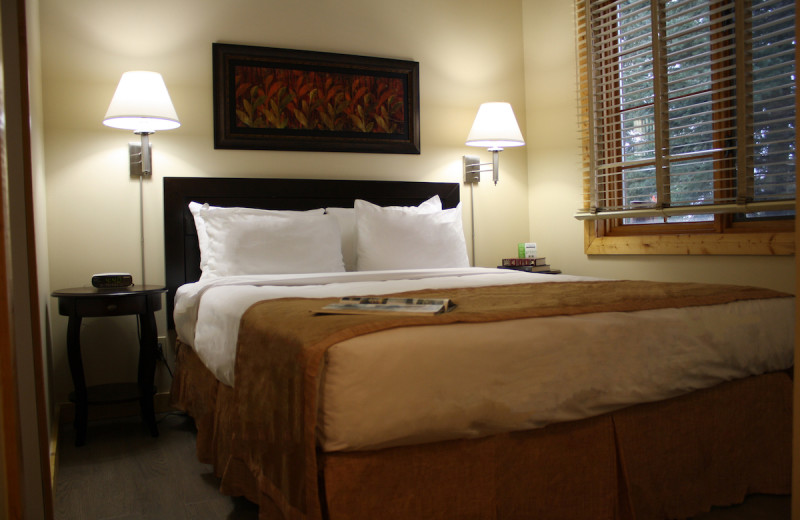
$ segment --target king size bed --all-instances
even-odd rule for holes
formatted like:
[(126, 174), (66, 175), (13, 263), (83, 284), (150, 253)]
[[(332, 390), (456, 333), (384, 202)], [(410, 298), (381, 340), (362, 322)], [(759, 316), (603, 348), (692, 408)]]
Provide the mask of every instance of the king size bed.
[[(196, 419), (198, 458), (214, 466), (223, 493), (245, 497), (259, 505), (261, 519), (649, 519), (688, 518), (713, 506), (740, 503), (748, 493), (789, 494), (794, 297), (774, 291), (750, 287), (598, 279), (468, 267), (461, 222), (458, 184), (372, 181), (200, 178), (165, 178), (164, 183), (165, 241), (169, 326), (177, 332), (177, 364), (172, 392), (175, 404)], [(343, 296), (389, 295), (452, 299), (455, 310), (430, 316), (318, 315), (315, 311)]]

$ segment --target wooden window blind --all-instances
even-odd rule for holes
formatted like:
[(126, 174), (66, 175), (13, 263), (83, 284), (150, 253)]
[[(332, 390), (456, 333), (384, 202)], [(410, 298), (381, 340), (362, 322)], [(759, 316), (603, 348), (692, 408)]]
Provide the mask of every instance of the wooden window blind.
[(581, 123), (584, 160), (584, 201), (576, 219), (616, 218), (620, 224), (701, 222), (715, 219), (715, 214), (738, 214), (745, 219), (793, 215), (795, 203), (795, 0), (576, 0), (577, 12)]

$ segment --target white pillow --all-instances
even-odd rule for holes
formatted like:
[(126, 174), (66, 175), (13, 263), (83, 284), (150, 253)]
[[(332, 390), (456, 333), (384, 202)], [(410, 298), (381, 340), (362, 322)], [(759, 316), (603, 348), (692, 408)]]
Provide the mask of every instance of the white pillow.
[(469, 263), (463, 229), (460, 203), (456, 208), (437, 211), (411, 211), (407, 208), (397, 207), (381, 207), (362, 200), (356, 200), (355, 207), (357, 230), (357, 239), (358, 269), (362, 271), (369, 270), (410, 269), (457, 267), (468, 267)]
[[(199, 248), (201, 255), (201, 271), (207, 264), (208, 236), (206, 229), (206, 219), (214, 215), (223, 214), (229, 217), (232, 223), (236, 221), (238, 217), (243, 217), (247, 215), (278, 215), (282, 214), (295, 215), (299, 213), (320, 214), (324, 214), (324, 208), (313, 209), (306, 211), (280, 210), (269, 210), (241, 207), (226, 207), (212, 206), (206, 203), (202, 204), (195, 202), (190, 202), (188, 206), (193, 216), (198, 237)], [(203, 212), (199, 212), (202, 208)]]
[(336, 219), (326, 218), (322, 209), (307, 212), (264, 210), (245, 208), (223, 208), (191, 203), (190, 208), (195, 219), (201, 254), (202, 280), (212, 277), (251, 274), (276, 274), (343, 271), (340, 233)]
[[(357, 233), (355, 208), (346, 208), (330, 207), (326, 209), (326, 213), (336, 218), (341, 231), (342, 247), (342, 255), (346, 271), (357, 271)], [(419, 212), (427, 212), (440, 211), (442, 208), (441, 201), (438, 195), (434, 196), (423, 202), (418, 206), (402, 207), (398, 206), (393, 206), (393, 208), (412, 213)]]

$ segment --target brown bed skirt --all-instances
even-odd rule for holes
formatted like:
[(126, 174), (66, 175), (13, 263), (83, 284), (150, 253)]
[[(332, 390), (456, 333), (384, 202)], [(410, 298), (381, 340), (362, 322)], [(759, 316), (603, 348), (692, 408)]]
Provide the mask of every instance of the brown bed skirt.
[[(748, 493), (790, 494), (792, 382), (786, 373), (774, 373), (731, 382), (661, 402), (639, 405), (585, 420), (556, 424), (537, 430), (509, 433), (479, 439), (450, 441), (372, 451), (325, 453), (318, 455), (322, 511), (329, 520), (379, 518), (389, 520), (513, 519), (536, 518), (575, 520), (687, 518), (715, 506), (740, 503)], [(197, 454), (200, 461), (213, 465), (223, 494), (246, 497), (259, 505), (261, 520), (283, 519), (281, 505), (258, 470), (232, 457), (231, 413), (234, 391), (216, 380), (190, 349), (180, 344), (172, 394), (175, 405), (191, 414), (197, 425)]]

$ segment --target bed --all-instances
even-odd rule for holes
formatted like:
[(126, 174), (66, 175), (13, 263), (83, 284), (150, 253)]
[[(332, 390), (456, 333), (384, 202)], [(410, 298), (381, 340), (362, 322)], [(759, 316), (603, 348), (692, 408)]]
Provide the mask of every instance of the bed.
[[(214, 467), (223, 492), (257, 502), (261, 519), (464, 519), (637, 519), (688, 518), (713, 506), (740, 503), (748, 493), (789, 494), (794, 300), (788, 295), (751, 287), (648, 283), (474, 268), (465, 264), (458, 184), (379, 181), (201, 178), (164, 178), (164, 206), (168, 320), (177, 337), (177, 365), (172, 391), (174, 403), (196, 419), (198, 458)], [(450, 298), (458, 304), (455, 311), (434, 316), (318, 316), (314, 311), (342, 296), (377, 294)], [(297, 238), (267, 250), (242, 239), (266, 223)], [(399, 229), (415, 236), (411, 245), (393, 235)], [(335, 248), (342, 253), (328, 269)]]

